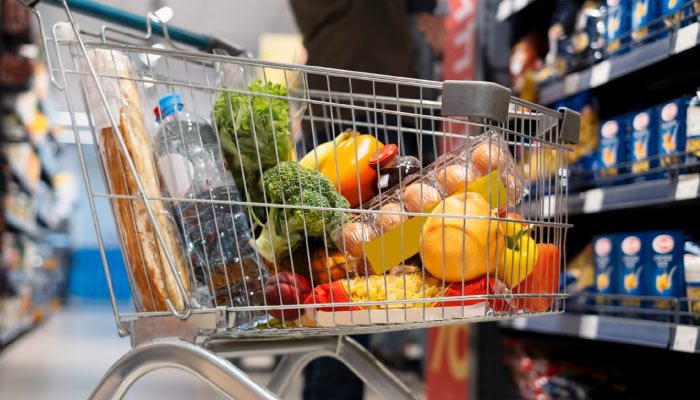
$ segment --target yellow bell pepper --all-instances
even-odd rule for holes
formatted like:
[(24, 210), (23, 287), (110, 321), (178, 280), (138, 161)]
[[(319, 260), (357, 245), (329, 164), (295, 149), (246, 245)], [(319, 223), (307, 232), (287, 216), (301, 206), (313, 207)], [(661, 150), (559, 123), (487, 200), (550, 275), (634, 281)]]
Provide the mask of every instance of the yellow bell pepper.
[(508, 222), (499, 222), (499, 230), (505, 237), (505, 250), (501, 259), (502, 270), (499, 274), (499, 278), (510, 288), (515, 287), (527, 277), (533, 271), (535, 263), (537, 259), (537, 246), (535, 240), (531, 238), (529, 224), (517, 221), (524, 219), (519, 214), (513, 213), (507, 213)]

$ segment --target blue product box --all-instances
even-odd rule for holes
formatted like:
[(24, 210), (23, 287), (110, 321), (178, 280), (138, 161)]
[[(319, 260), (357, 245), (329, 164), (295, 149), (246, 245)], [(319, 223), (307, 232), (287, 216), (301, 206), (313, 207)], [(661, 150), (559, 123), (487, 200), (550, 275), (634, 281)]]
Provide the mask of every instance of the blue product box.
[(695, 6), (696, 0), (662, 0), (661, 2), (660, 13), (663, 18), (666, 27), (670, 27), (679, 22), (681, 22), (681, 26), (685, 26), (694, 22), (695, 18), (687, 18), (691, 15), (695, 13)]
[[(684, 253), (683, 249), (684, 235), (678, 231), (655, 231), (648, 234), (651, 270), (648, 277), (647, 288), (650, 295), (666, 298), (681, 298), (686, 297), (686, 289), (684, 265)], [(651, 301), (651, 307), (665, 312), (653, 315), (654, 319), (667, 322), (673, 322), (675, 317), (676, 305), (673, 301)], [(688, 305), (681, 301), (679, 310), (685, 311)]]
[(629, 34), (631, 23), (632, 0), (608, 0), (606, 3), (607, 7), (606, 24), (606, 33), (607, 51), (608, 55), (614, 55), (621, 54), (628, 50), (628, 46), (630, 39)]
[[(649, 254), (647, 242), (643, 234), (638, 233), (620, 234), (617, 250), (619, 258), (618, 285), (618, 294), (634, 296), (643, 296), (648, 295), (647, 285), (646, 284), (650, 270)], [(640, 307), (645, 306), (644, 302), (636, 298), (621, 300), (622, 305), (629, 307)]]
[[(601, 124), (599, 132), (598, 157), (598, 165), (601, 177), (610, 177), (625, 173), (626, 168), (622, 167), (618, 167), (618, 164), (623, 163), (626, 159), (627, 148), (626, 143), (628, 127), (625, 117), (621, 117), (605, 121)], [(615, 183), (623, 183), (617, 179)]]
[[(658, 127), (658, 143), (657, 141), (658, 154), (662, 156), (660, 159), (660, 166), (665, 167), (669, 167), (682, 164), (684, 156), (679, 155), (665, 155), (676, 153), (681, 153), (685, 151), (686, 133), (686, 114), (689, 97), (682, 97), (659, 105), (656, 110)], [(665, 178), (670, 175), (670, 171), (666, 170), (661, 173)]]
[(667, 33), (659, 34), (660, 30), (664, 23), (658, 19), (660, 16), (660, 0), (633, 0), (632, 9), (631, 27), (632, 33), (632, 40), (636, 43), (643, 43), (666, 36)]
[(658, 166), (658, 159), (654, 157), (658, 154), (657, 146), (658, 142), (657, 135), (657, 131), (656, 114), (653, 109), (648, 109), (632, 114), (629, 119), (630, 133), (630, 137), (627, 155), (630, 162), (630, 169), (633, 174), (633, 181), (651, 180), (659, 177), (657, 172), (648, 172)]
[[(618, 275), (617, 268), (619, 264), (618, 252), (616, 250), (618, 246), (617, 235), (604, 235), (598, 236), (593, 240), (593, 254), (595, 277), (594, 285), (592, 289), (593, 293), (606, 294), (616, 294), (618, 285)], [(603, 305), (615, 303), (609, 299), (597, 298), (594, 303)]]

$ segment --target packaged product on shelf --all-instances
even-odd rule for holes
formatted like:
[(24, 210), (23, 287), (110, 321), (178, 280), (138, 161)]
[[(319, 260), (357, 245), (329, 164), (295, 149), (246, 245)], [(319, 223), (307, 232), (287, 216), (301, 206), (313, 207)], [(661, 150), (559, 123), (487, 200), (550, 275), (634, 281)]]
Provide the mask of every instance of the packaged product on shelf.
[[(661, 157), (659, 162), (662, 167), (667, 168), (681, 165), (682, 156), (678, 153), (683, 153), (685, 149), (686, 111), (688, 101), (688, 97), (682, 97), (659, 105), (656, 110), (658, 125), (658, 140), (657, 144), (658, 152)], [(662, 173), (664, 177), (670, 176), (671, 171), (665, 169)]]
[(690, 16), (699, 12), (700, 10), (700, 1), (696, 0), (661, 0), (661, 14), (663, 17), (665, 26), (670, 27), (677, 23), (681, 22), (683, 26), (692, 23), (692, 18), (687, 18)]
[(632, 20), (631, 24), (632, 34), (632, 40), (635, 42), (643, 42), (647, 39), (656, 39), (661, 37), (664, 35), (659, 35), (659, 30), (661, 25), (658, 21), (660, 14), (660, 0), (633, 0), (632, 5)]
[[(619, 253), (617, 250), (619, 247), (619, 241), (617, 235), (607, 235), (594, 238), (593, 243), (593, 260), (595, 271), (595, 282), (593, 288), (594, 293), (607, 294), (615, 294), (617, 290), (619, 274), (617, 270), (619, 266)], [(600, 298), (596, 298), (596, 304), (612, 304), (613, 302), (608, 299)]]
[(686, 164), (689, 164), (688, 169), (693, 172), (700, 172), (700, 88), (697, 89), (696, 95), (689, 101), (686, 113), (686, 139), (685, 148), (687, 153), (686, 160)]
[(606, 28), (607, 50), (608, 55), (616, 54), (620, 54), (626, 50), (630, 39), (628, 36), (631, 24), (631, 8), (632, 2), (629, 0), (607, 0)]
[(621, 163), (626, 160), (627, 147), (626, 143), (628, 127), (625, 117), (619, 117), (617, 118), (605, 121), (601, 124), (599, 137), (598, 158), (601, 176), (606, 177), (614, 177), (625, 172), (626, 168), (617, 166)]
[(684, 246), (685, 253), (683, 257), (684, 272), (684, 276), (686, 284), (686, 291), (689, 302), (689, 311), (699, 315), (697, 318), (700, 318), (700, 247), (699, 245), (693, 242), (686, 242)]
[(629, 125), (631, 128), (628, 150), (628, 159), (631, 163), (630, 168), (631, 172), (635, 174), (632, 179), (636, 181), (655, 179), (658, 175), (657, 173), (649, 173), (658, 165), (658, 159), (654, 158), (657, 154), (657, 121), (655, 110), (644, 110), (631, 115)]
[[(185, 308), (185, 299), (178, 287), (177, 279), (179, 279), (185, 292), (189, 293), (190, 283), (182, 245), (178, 233), (171, 206), (162, 200), (148, 200), (156, 221), (151, 220), (136, 182), (136, 178), (127, 165), (127, 157), (131, 158), (146, 195), (152, 198), (162, 197), (151, 138), (145, 126), (136, 83), (133, 79), (131, 62), (125, 55), (117, 51), (96, 49), (89, 55), (97, 73), (107, 76), (117, 76), (125, 79), (101, 78), (110, 111), (119, 124), (119, 130), (115, 132), (100, 99), (97, 89), (92, 84), (88, 89), (93, 109), (95, 127), (99, 132), (102, 154), (111, 194), (118, 195), (135, 196), (134, 200), (127, 198), (112, 199), (112, 203), (125, 256), (135, 292), (134, 299), (138, 311), (168, 311), (167, 300), (179, 311)], [(123, 151), (119, 143), (118, 136), (124, 141), (128, 155)], [(163, 242), (157, 236), (155, 223), (161, 231)], [(172, 257), (173, 269), (169, 265), (168, 253)]]
[(575, 28), (566, 51), (570, 54), (570, 66), (572, 70), (578, 70), (595, 62), (602, 59), (605, 42), (605, 9), (602, 5), (602, 1), (586, 0), (577, 13)]
[(530, 101), (536, 101), (537, 94), (536, 77), (536, 72), (541, 69), (543, 60), (540, 55), (544, 53), (545, 44), (540, 35), (536, 32), (531, 32), (518, 41), (512, 48), (509, 65), (511, 84), (514, 93), (518, 94), (522, 99)]
[[(646, 247), (651, 254), (650, 259), (651, 270), (648, 276), (649, 280), (647, 284), (649, 294), (653, 296), (680, 298), (685, 297), (685, 281), (683, 261), (683, 250), (684, 236), (682, 232), (676, 231), (656, 231), (654, 232), (649, 232), (644, 236), (651, 243)], [(656, 301), (652, 302), (652, 307), (668, 310), (673, 310), (672, 303), (663, 301)]]
[[(573, 294), (583, 292), (592, 289), (598, 290), (597, 285), (595, 262), (594, 261), (594, 246), (589, 244), (567, 264), (567, 292)], [(613, 246), (611, 246), (607, 255), (604, 254), (605, 247), (596, 252), (595, 257), (610, 257), (610, 252)], [(609, 286), (610, 279), (608, 278), (600, 278), (604, 280), (607, 280)], [(606, 282), (602, 281), (601, 284), (605, 285)], [(602, 242), (600, 246), (606, 246)]]
[(549, 50), (545, 57), (544, 66), (538, 74), (538, 82), (543, 82), (562, 77), (568, 71), (569, 57), (567, 51), (567, 47), (576, 22), (576, 18), (579, 2), (575, 0), (562, 0), (557, 2), (547, 34)]
[[(633, 234), (619, 234), (619, 245), (616, 250), (619, 258), (618, 283), (617, 293), (622, 295), (637, 296), (644, 296), (649, 294), (646, 283), (650, 272), (650, 262), (649, 258), (650, 254), (648, 248), (650, 244), (645, 234), (635, 233)], [(634, 297), (621, 300), (621, 305), (629, 307), (641, 307), (647, 305), (639, 299)]]
[[(179, 93), (168, 93), (160, 99), (158, 107), (161, 122), (156, 133), (156, 152), (159, 171), (165, 187), (164, 196), (182, 200), (174, 201), (178, 208), (185, 242), (189, 250), (195, 276), (202, 287), (200, 300), (204, 305), (213, 300), (213, 306), (248, 306), (263, 305), (263, 283), (269, 277), (260, 259), (249, 243), (252, 235), (247, 214), (240, 205), (204, 203), (189, 201), (191, 199), (215, 201), (242, 201), (231, 173), (225, 164), (216, 134), (210, 124), (198, 115), (188, 112)], [(236, 323), (240, 326), (251, 322), (252, 313), (244, 312), (236, 317)]]

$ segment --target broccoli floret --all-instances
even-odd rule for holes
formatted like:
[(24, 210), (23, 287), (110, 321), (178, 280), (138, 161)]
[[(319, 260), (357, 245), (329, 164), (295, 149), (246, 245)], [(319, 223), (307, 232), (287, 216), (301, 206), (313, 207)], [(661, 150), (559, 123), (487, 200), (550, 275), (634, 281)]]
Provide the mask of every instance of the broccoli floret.
[(262, 178), (262, 184), (265, 189), (269, 204), (278, 204), (317, 207), (312, 209), (300, 208), (288, 208), (270, 207), (268, 220), (255, 242), (259, 254), (268, 260), (274, 262), (283, 258), (285, 254), (294, 250), (307, 237), (321, 237), (328, 234), (343, 223), (345, 216), (344, 212), (327, 210), (330, 208), (349, 208), (347, 200), (337, 193), (331, 181), (315, 170), (301, 167), (295, 162), (287, 161), (265, 171)]

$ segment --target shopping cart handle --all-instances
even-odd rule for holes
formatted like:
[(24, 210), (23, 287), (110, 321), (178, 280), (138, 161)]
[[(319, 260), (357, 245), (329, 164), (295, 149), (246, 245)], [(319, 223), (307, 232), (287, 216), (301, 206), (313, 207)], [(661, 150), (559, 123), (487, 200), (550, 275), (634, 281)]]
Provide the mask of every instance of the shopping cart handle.
[[(71, 10), (130, 28), (140, 30), (145, 30), (147, 26), (146, 17), (102, 4), (91, 0), (66, 0), (67, 5)], [(207, 52), (211, 52), (215, 49), (222, 49), (232, 56), (246, 56), (250, 55), (245, 50), (238, 46), (217, 38), (168, 25), (167, 30), (168, 36), (173, 40), (196, 48)], [(160, 36), (164, 37), (163, 27), (159, 24), (152, 24), (152, 32)], [(45, 3), (58, 6), (62, 6), (62, 0), (43, 0)], [(41, 1), (39, 0), (32, 2), (26, 0), (23, 2), (29, 6), (34, 6)]]

